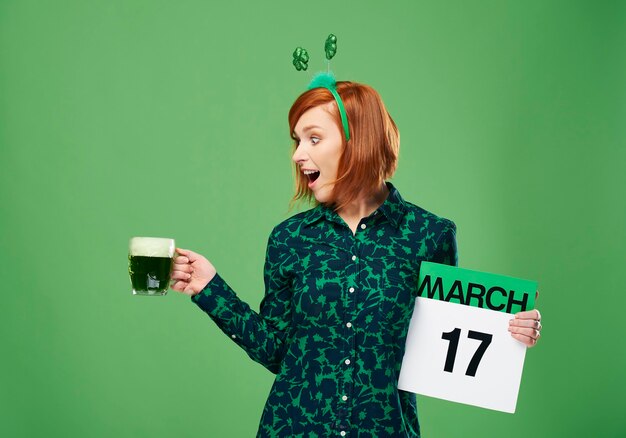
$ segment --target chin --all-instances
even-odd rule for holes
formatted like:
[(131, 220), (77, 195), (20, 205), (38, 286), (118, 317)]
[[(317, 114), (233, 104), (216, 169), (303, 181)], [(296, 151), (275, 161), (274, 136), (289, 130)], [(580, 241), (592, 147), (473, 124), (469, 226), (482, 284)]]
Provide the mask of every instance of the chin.
[(321, 203), (325, 203), (328, 202), (329, 198), (328, 194), (314, 194), (316, 200)]
[(325, 185), (327, 186), (322, 186), (313, 191), (313, 195), (317, 201), (321, 203), (325, 203), (329, 201), (333, 186), (331, 186)]

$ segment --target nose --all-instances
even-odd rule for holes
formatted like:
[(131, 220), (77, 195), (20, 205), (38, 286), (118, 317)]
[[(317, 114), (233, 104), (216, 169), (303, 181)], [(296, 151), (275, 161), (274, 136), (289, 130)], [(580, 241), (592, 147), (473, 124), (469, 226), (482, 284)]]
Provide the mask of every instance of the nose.
[(297, 164), (302, 165), (308, 158), (308, 156), (302, 146), (298, 146), (292, 156), (292, 160)]

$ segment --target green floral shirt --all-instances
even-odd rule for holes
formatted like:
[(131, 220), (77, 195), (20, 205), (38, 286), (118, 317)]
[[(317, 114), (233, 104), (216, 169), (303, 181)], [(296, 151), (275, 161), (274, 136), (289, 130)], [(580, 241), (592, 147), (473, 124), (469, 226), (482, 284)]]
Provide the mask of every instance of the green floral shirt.
[(257, 437), (420, 437), (420, 430), (414, 394), (396, 389), (405, 347), (405, 341), (416, 295), (416, 284), (421, 261), (429, 261), (457, 265), (455, 224), (404, 200), (392, 184), (387, 182), (390, 192), (387, 199), (375, 212), (360, 221), (354, 234), (337, 213), (322, 205), (295, 215), (276, 226), (269, 237), (264, 271), (265, 291), (258, 314), (238, 297), (219, 274), (193, 300), (235, 342), (254, 360), (277, 375), (264, 408)]

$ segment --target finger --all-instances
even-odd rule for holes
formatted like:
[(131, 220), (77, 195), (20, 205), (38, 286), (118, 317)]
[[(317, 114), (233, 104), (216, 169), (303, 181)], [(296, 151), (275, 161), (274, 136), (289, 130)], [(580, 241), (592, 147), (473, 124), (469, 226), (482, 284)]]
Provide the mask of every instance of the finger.
[(177, 270), (172, 272), (171, 276), (170, 276), (172, 280), (178, 280), (189, 281), (191, 278), (191, 274), (190, 274), (186, 272), (178, 271)]
[(532, 319), (513, 319), (509, 321), (509, 325), (511, 326), (532, 328), (537, 330), (541, 330), (541, 325), (540, 321)]
[(170, 287), (174, 290), (179, 292), (183, 292), (185, 288), (188, 284), (187, 282), (179, 281), (172, 281), (171, 285)]
[(181, 255), (174, 258), (174, 262), (180, 264), (187, 264), (189, 263), (189, 259), (186, 257)]
[(534, 309), (529, 311), (524, 311), (516, 313), (515, 316), (516, 319), (531, 319), (540, 320), (541, 316), (538, 310)]
[(190, 264), (196, 261), (200, 256), (196, 253), (190, 250), (186, 250), (181, 248), (177, 248), (176, 251), (177, 252), (182, 255), (188, 258)]
[(523, 335), (536, 340), (540, 335), (540, 331), (536, 329), (532, 328), (522, 327), (510, 326), (508, 330), (512, 333)]
[(193, 272), (193, 267), (192, 269), (190, 265), (173, 265), (172, 272), (182, 272), (190, 274)]
[(175, 263), (173, 266), (173, 271), (182, 271), (187, 273), (191, 273), (193, 272), (193, 268), (188, 264), (183, 264)]
[(535, 346), (537, 342), (537, 340), (520, 334), (512, 333), (512, 337), (526, 345), (528, 348)]
[(184, 256), (187, 256), (189, 252), (189, 250), (186, 250), (181, 248), (177, 248), (175, 249), (176, 253), (177, 253)]

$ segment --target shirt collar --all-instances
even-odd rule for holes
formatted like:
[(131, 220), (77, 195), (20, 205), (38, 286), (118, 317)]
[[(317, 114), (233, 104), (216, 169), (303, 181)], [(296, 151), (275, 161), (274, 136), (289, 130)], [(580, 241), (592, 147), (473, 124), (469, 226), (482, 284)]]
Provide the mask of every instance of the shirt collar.
[(407, 208), (406, 204), (399, 192), (391, 182), (385, 182), (389, 190), (389, 194), (386, 200), (377, 210), (383, 213), (395, 228), (399, 228)]
[(308, 226), (312, 224), (318, 220), (323, 216), (325, 215), (324, 211), (325, 207), (321, 204), (318, 204), (317, 206), (312, 209), (308, 210), (305, 214), (304, 221), (305, 226)]
[[(382, 213), (395, 228), (399, 228), (401, 222), (406, 210), (405, 202), (396, 188), (391, 182), (386, 182), (389, 192), (387, 199), (383, 203), (376, 211), (376, 213)], [(310, 225), (323, 217), (330, 221), (342, 223), (336, 212), (323, 204), (319, 204), (307, 212), (304, 221), (306, 226)]]

